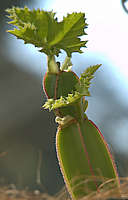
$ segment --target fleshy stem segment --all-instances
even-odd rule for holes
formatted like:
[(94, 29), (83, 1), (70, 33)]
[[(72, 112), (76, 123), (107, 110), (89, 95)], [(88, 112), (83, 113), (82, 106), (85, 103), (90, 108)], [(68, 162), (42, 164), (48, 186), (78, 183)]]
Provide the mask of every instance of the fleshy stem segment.
[[(119, 185), (119, 181), (117, 172), (115, 164), (107, 144), (104, 139), (101, 133), (97, 127), (92, 121), (88, 119), (85, 113), (88, 104), (86, 100), (85, 102), (84, 96), (89, 96), (90, 94), (88, 90), (91, 80), (94, 76), (95, 71), (102, 65), (97, 65), (87, 68), (82, 74), (80, 78), (77, 77), (75, 73), (70, 70), (68, 71), (59, 71), (58, 74), (52, 74), (47, 72), (44, 78), (44, 89), (48, 98), (48, 100), (43, 107), (54, 111), (56, 115), (56, 121), (59, 125), (56, 137), (56, 144), (57, 154), (61, 170), (66, 184), (69, 191), (71, 195), (73, 200), (78, 200), (94, 192), (101, 192), (99, 191), (115, 188), (117, 188), (117, 196), (120, 196)], [(105, 184), (110, 180), (109, 184)], [(104, 187), (100, 188), (102, 184)], [(52, 84), (52, 89), (51, 86), (51, 82)]]
[(48, 73), (52, 73), (57, 74), (59, 71), (57, 63), (55, 61), (55, 56), (47, 56), (47, 63), (48, 69)]

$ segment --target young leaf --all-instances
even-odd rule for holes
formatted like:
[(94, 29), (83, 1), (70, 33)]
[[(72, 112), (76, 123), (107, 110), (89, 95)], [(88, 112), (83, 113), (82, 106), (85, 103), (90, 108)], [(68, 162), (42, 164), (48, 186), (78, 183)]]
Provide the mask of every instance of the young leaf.
[(14, 7), (11, 9), (7, 9), (6, 11), (10, 14), (9, 17), (9, 18), (13, 20), (8, 23), (11, 24), (17, 27), (12, 30), (9, 30), (8, 32), (16, 36), (17, 38), (22, 39), (23, 39), (25, 43), (30, 43), (36, 46), (36, 47), (40, 47), (43, 48), (44, 53), (49, 54), (50, 54), (50, 47), (48, 47), (48, 45), (53, 38), (55, 37), (57, 30), (57, 21), (55, 18), (55, 13), (51, 12), (47, 12), (39, 9), (35, 10), (36, 9), (30, 10), (26, 7), (22, 8), (18, 8)]
[(86, 69), (81, 75), (80, 80), (80, 84), (77, 84), (76, 87), (77, 90), (81, 95), (86, 96), (90, 96), (90, 92), (88, 90), (90, 86), (91, 82), (92, 81), (90, 80), (94, 78), (94, 74), (101, 65), (102, 64), (96, 64), (98, 65), (91, 66)]
[(79, 49), (82, 47), (85, 47), (85, 45), (87, 41), (81, 41), (79, 37), (83, 35), (87, 35), (86, 34), (83, 29), (87, 27), (87, 24), (85, 22), (85, 14), (83, 13), (71, 13), (73, 14), (68, 14), (67, 17), (64, 17), (62, 22), (59, 23), (60, 27), (60, 29), (57, 36), (51, 43), (51, 45), (55, 45), (57, 47), (55, 48), (60, 48), (66, 51), (67, 55), (70, 57), (72, 52), (77, 52), (81, 53), (83, 52)]
[(64, 97), (60, 97), (60, 98), (55, 100), (53, 99), (47, 99), (47, 101), (43, 106), (43, 108), (48, 109), (49, 109), (49, 111), (59, 108), (71, 105), (72, 104), (79, 100), (82, 96), (79, 92), (75, 92), (74, 94), (68, 94), (68, 95), (65, 99)]
[(51, 11), (46, 11), (38, 9), (37, 10), (33, 9), (32, 11), (27, 8), (28, 7), (20, 8), (13, 7), (12, 9), (9, 9), (5, 10), (7, 11), (9, 15), (8, 17), (12, 20), (8, 23), (11, 24), (17, 27), (12, 30), (7, 31), (20, 39), (23, 39), (25, 43), (30, 43), (42, 49), (40, 51), (45, 53), (48, 55), (54, 55), (58, 56), (58, 53), (59, 55), (61, 49), (65, 50), (68, 56), (70, 57), (73, 52), (77, 52), (81, 53), (81, 47), (85, 47), (85, 45), (87, 41), (81, 41), (79, 37), (86, 34), (83, 29), (87, 27), (87, 25), (85, 22), (85, 14), (83, 13), (76, 13), (68, 14), (67, 17), (64, 17), (62, 22), (58, 22), (56, 17), (55, 19), (55, 13)]

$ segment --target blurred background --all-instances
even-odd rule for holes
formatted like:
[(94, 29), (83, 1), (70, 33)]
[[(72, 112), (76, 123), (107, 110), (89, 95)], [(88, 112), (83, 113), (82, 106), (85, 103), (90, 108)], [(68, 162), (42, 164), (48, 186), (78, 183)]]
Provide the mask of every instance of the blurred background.
[[(90, 90), (92, 96), (88, 98), (89, 104), (87, 112), (88, 117), (95, 122), (102, 132), (109, 145), (116, 162), (118, 171), (120, 176), (128, 176), (128, 15), (122, 5), (120, 0), (107, 1), (103, 0), (92, 1), (88, 0), (81, 0), (77, 1), (69, 0), (62, 1), (58, 0), (5, 0), (0, 2), (0, 153), (5, 152), (5, 155), (0, 157), (0, 184), (14, 184), (20, 188), (28, 187), (32, 189), (40, 188), (39, 189), (50, 194), (54, 194), (62, 188), (64, 184), (56, 156), (55, 143), (55, 136), (57, 127), (54, 120), (54, 115), (46, 110), (40, 110), (41, 105), (45, 102), (46, 98), (42, 90), (42, 81), (46, 68), (46, 56), (37, 51), (37, 49), (31, 45), (24, 45), (23, 40), (18, 40), (5, 31), (11, 27), (7, 24), (8, 19), (6, 15), (5, 9), (14, 6), (22, 7), (25, 5), (31, 8), (39, 8), (47, 10), (52, 10), (57, 12), (57, 17), (61, 20), (63, 15), (76, 11), (81, 11), (86, 13), (87, 22), (89, 25), (86, 31), (89, 34), (85, 37), (89, 41), (83, 54), (74, 53), (72, 57), (73, 69), (78, 75), (87, 67), (94, 64), (103, 64), (96, 74), (96, 78), (93, 80)], [(37, 171), (40, 167), (41, 184), (37, 184)], [(61, 54), (59, 60), (63, 61), (65, 54)], [(41, 165), (39, 162), (39, 156), (41, 159)]]

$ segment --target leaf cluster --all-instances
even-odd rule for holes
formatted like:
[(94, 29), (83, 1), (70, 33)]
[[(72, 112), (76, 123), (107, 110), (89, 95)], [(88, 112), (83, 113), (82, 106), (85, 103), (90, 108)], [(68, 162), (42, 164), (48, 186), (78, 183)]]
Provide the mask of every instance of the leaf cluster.
[(38, 9), (29, 10), (27, 7), (21, 8), (14, 7), (6, 10), (9, 15), (7, 16), (12, 20), (8, 23), (13, 25), (15, 29), (11, 30), (8, 30), (8, 32), (14, 35), (19, 39), (23, 39), (25, 43), (30, 43), (42, 49), (39, 51), (43, 52), (48, 55), (54, 55), (58, 56), (60, 52), (61, 49), (65, 51), (66, 51), (67, 55), (70, 57), (73, 52), (77, 52), (82, 53), (81, 48), (81, 47), (85, 47), (85, 45), (87, 41), (81, 41), (80, 36), (86, 35), (85, 30), (86, 26), (87, 28), (87, 23), (85, 23), (85, 14), (80, 12), (79, 14), (75, 12), (64, 17), (62, 21), (58, 22), (58, 20), (55, 16), (55, 13), (52, 11), (46, 11)]

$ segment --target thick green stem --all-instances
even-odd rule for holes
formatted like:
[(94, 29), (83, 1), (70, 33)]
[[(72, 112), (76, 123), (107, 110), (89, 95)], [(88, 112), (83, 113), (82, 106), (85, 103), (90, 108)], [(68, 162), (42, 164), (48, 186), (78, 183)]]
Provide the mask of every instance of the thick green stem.
[(47, 56), (47, 62), (48, 68), (48, 72), (52, 73), (56, 73), (55, 74), (59, 72), (59, 69), (57, 64), (55, 60), (55, 56)]

